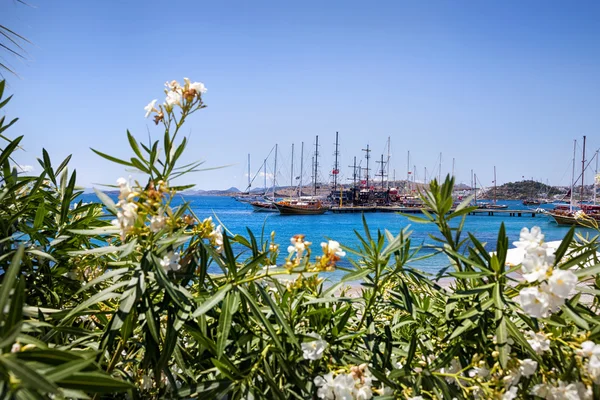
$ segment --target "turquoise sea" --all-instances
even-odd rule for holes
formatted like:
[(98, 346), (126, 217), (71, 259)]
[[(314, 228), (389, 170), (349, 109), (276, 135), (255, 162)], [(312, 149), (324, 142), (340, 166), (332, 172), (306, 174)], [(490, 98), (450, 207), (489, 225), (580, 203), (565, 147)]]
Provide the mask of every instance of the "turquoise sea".
[[(212, 216), (217, 224), (217, 218), (231, 233), (247, 236), (246, 228), (250, 229), (260, 241), (261, 231), (267, 240), (272, 231), (276, 231), (276, 240), (282, 250), (281, 261), (287, 256), (286, 250), (291, 237), (297, 234), (306, 234), (306, 240), (312, 241), (316, 253), (320, 254), (320, 243), (328, 238), (335, 240), (349, 247), (356, 248), (359, 243), (354, 231), (363, 232), (361, 214), (329, 214), (310, 216), (282, 216), (278, 214), (253, 212), (251, 206), (228, 197), (206, 196), (186, 196), (184, 200), (189, 202), (196, 215), (201, 219)], [(520, 217), (477, 215), (467, 216), (464, 230), (471, 232), (482, 242), (487, 242), (486, 248), (490, 251), (495, 250), (496, 239), (500, 224), (504, 222), (510, 242), (518, 240), (521, 228), (539, 226), (546, 236), (546, 240), (561, 240), (570, 228), (558, 225), (539, 213), (533, 219), (529, 213)], [(408, 225), (412, 231), (412, 241), (414, 246), (421, 244), (429, 245), (434, 244), (428, 235), (436, 232), (434, 224), (420, 224), (409, 221), (407, 217), (394, 213), (367, 213), (365, 216), (372, 233), (386, 229), (395, 234)], [(426, 272), (435, 273), (448, 264), (445, 256), (438, 255), (415, 263), (412, 265)], [(518, 201), (499, 201), (498, 204), (507, 204), (510, 209), (528, 209)], [(341, 271), (331, 274), (330, 278), (333, 282), (341, 276)], [(82, 201), (95, 200), (95, 195), (84, 195)], [(340, 264), (350, 267), (349, 261), (345, 260)], [(423, 249), (424, 254), (433, 250)]]

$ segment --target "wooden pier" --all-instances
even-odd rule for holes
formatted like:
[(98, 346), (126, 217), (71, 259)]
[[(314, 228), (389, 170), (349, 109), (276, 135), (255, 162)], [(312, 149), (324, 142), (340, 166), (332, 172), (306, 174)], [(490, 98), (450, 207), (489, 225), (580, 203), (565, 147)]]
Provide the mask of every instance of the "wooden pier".
[[(422, 214), (424, 209), (417, 207), (380, 206), (335, 206), (330, 208), (331, 213), (361, 213), (384, 212), (392, 212), (410, 214)], [(539, 212), (535, 210), (522, 210), (500, 209), (477, 209), (468, 213), (468, 215), (482, 215), (493, 216), (497, 215), (502, 216), (519, 217), (523, 216), (528, 217), (535, 217)], [(431, 209), (426, 211), (431, 212)]]

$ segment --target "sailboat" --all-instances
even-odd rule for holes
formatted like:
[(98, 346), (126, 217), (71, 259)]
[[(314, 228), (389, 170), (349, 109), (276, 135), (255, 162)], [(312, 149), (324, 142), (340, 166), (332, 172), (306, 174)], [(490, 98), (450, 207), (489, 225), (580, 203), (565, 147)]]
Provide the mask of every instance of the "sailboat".
[(299, 198), (288, 199), (273, 203), (281, 215), (317, 215), (324, 214), (329, 209), (321, 200), (316, 197), (318, 156), (318, 135), (316, 139), (314, 173), (315, 178), (314, 181), (314, 197), (306, 196), (301, 196), (302, 190), (303, 158), (303, 151), (304, 145), (302, 142), (301, 153), (300, 179), (299, 188)]
[[(581, 177), (581, 187), (579, 209), (577, 212), (573, 208), (573, 186), (575, 181), (574, 177), (575, 163), (575, 153), (576, 143), (574, 146), (573, 169), (571, 190), (569, 191), (571, 195), (571, 202), (569, 208), (565, 206), (561, 207), (557, 207), (553, 210), (546, 213), (551, 216), (558, 225), (572, 225), (585, 226), (589, 227), (590, 223), (585, 220), (591, 218), (600, 224), (600, 206), (593, 204), (583, 204), (584, 188), (585, 157), (586, 136), (583, 136), (582, 168)], [(581, 218), (579, 213), (583, 213), (582, 218)]]
[(493, 202), (492, 204), (488, 203), (480, 203), (478, 206), (483, 209), (504, 209), (508, 208), (508, 205), (503, 205), (497, 204), (497, 194), (496, 173), (496, 168), (494, 165), (494, 195)]
[[(275, 200), (276, 177), (277, 175), (277, 156), (278, 146), (276, 143), (275, 147), (274, 166), (274, 170), (272, 190), (272, 199), (268, 199), (266, 196), (260, 200), (250, 202), (250, 204), (253, 208), (255, 212), (276, 212), (278, 211), (274, 204)], [(266, 190), (267, 173), (266, 166), (266, 158), (263, 165), (263, 171), (265, 182), (265, 192)]]

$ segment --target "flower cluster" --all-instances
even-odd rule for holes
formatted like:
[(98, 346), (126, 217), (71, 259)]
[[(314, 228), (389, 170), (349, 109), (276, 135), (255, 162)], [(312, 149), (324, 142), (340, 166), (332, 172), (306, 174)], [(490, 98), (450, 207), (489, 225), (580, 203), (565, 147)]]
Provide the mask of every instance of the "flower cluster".
[[(286, 263), (286, 267), (291, 268), (299, 265), (303, 257), (305, 252), (307, 252), (307, 255), (310, 255), (310, 248), (311, 242), (305, 240), (305, 235), (301, 234), (297, 234), (290, 239), (291, 244), (288, 248), (289, 257)], [(292, 256), (296, 256), (292, 262), (291, 258)]]
[(341, 249), (339, 242), (332, 240), (327, 241), (329, 242), (322, 242), (321, 245), (323, 252), (323, 256), (318, 258), (318, 262), (316, 266), (319, 270), (332, 271), (335, 267), (336, 263), (343, 257), (347, 254)]
[(148, 104), (144, 109), (146, 112), (145, 117), (147, 118), (154, 112), (155, 114), (154, 119), (155, 125), (164, 120), (165, 112), (170, 113), (175, 105), (185, 108), (190, 108), (197, 100), (198, 106), (202, 107), (202, 94), (206, 92), (207, 90), (204, 84), (200, 82), (196, 82), (192, 83), (188, 78), (184, 78), (184, 85), (182, 86), (175, 80), (165, 83), (165, 91), (166, 97), (163, 104), (156, 107), (157, 99), (155, 99)]
[(580, 382), (572, 383), (564, 382), (559, 380), (556, 385), (552, 385), (549, 383), (536, 384), (531, 390), (529, 394), (549, 400), (593, 400), (593, 393), (590, 387), (587, 386)]
[(583, 357), (586, 361), (586, 370), (588, 374), (595, 384), (600, 384), (600, 345), (596, 344), (591, 341), (586, 341), (581, 344), (581, 349), (577, 351), (577, 354)]
[(134, 227), (137, 216), (138, 205), (132, 201), (137, 195), (131, 188), (128, 182), (125, 178), (120, 178), (116, 181), (120, 191), (119, 200), (117, 204), (118, 210), (117, 215), (117, 219), (113, 220), (112, 224), (120, 229), (121, 240), (125, 240), (126, 236)]
[(552, 313), (558, 311), (575, 287), (578, 281), (573, 271), (558, 269), (555, 265), (555, 257), (552, 250), (544, 243), (544, 237), (539, 227), (533, 227), (530, 232), (526, 227), (521, 230), (519, 242), (514, 242), (515, 246), (524, 250), (525, 256), (522, 262), (522, 269), (523, 278), (529, 283), (535, 284), (521, 290), (519, 295), (522, 308), (529, 315), (536, 318), (547, 317)]
[(171, 271), (176, 271), (180, 269), (181, 268), (180, 261), (180, 253), (178, 252), (169, 251), (165, 256), (161, 259), (160, 264), (166, 272)]
[(328, 343), (318, 334), (313, 332), (306, 335), (315, 339), (301, 344), (304, 359), (311, 360), (317, 360), (323, 357), (324, 352), (328, 347)]
[(317, 398), (328, 400), (349, 400), (353, 399), (360, 400), (367, 400), (373, 398), (372, 381), (373, 379), (366, 363), (359, 366), (352, 366), (349, 373), (341, 372), (334, 377), (333, 371), (321, 376), (317, 376), (313, 381), (318, 388), (317, 393)]

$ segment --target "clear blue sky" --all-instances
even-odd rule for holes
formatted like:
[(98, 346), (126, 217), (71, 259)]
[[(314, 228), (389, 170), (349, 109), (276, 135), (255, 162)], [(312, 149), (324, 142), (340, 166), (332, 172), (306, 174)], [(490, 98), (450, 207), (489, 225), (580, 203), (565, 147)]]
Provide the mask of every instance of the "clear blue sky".
[(600, 144), (600, 1), (377, 1), (258, 1), (250, 2), (146, 1), (142, 2), (32, 1), (33, 8), (5, 0), (0, 5), (0, 22), (32, 40), (27, 63), (11, 61), (21, 78), (9, 77), (9, 92), (16, 94), (6, 113), (21, 118), (10, 135), (25, 134), (24, 150), (17, 158), (22, 165), (35, 165), (44, 146), (56, 161), (71, 153), (81, 186), (111, 182), (130, 173), (92, 154), (90, 146), (123, 158), (129, 154), (125, 133), (127, 128), (141, 139), (162, 134), (150, 120), (145, 120), (143, 107), (153, 98), (163, 99), (163, 82), (185, 77), (204, 82), (208, 89), (204, 100), (209, 107), (194, 116), (187, 127), (192, 137), (186, 159), (206, 159), (206, 166), (234, 165), (220, 170), (197, 173), (187, 179), (202, 189), (245, 187), (246, 154), (251, 153), (254, 171), (276, 142), (280, 147), (280, 182), (289, 183), (291, 143), (296, 143), (296, 165), (301, 141), (306, 143), (305, 163), (309, 163), (315, 135), (321, 140), (321, 175), (327, 177), (333, 161), (335, 131), (340, 131), (342, 177), (349, 178), (352, 156), (364, 157), (360, 150), (369, 144), (378, 159), (391, 135), (392, 151), (391, 167), (399, 178), (406, 176), (407, 150), (421, 180), (425, 169), (436, 172), (439, 153), (443, 153), (442, 173), (448, 173), (455, 157), (457, 180), (468, 183), (473, 168), (484, 185), (491, 185), (495, 165), (500, 183), (528, 178), (569, 185), (573, 140), (588, 135), (588, 159)]

